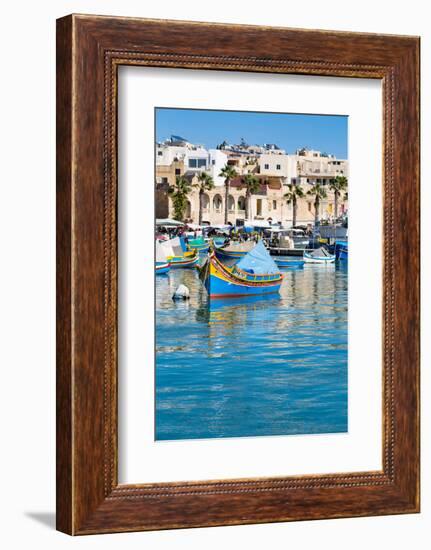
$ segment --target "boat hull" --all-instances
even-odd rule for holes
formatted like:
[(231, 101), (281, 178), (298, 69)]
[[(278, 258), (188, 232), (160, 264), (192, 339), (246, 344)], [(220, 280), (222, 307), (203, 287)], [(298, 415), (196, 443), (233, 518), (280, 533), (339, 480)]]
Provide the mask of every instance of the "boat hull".
[(168, 258), (171, 268), (185, 268), (194, 267), (198, 264), (199, 260), (199, 255), (196, 249), (192, 252), (187, 252), (182, 256), (174, 256)]
[(304, 260), (291, 260), (283, 258), (277, 257), (272, 257), (274, 261), (280, 269), (281, 268), (294, 268), (294, 269), (303, 267), (304, 263)]
[(225, 266), (213, 255), (211, 255), (205, 268), (204, 283), (208, 293), (211, 298), (218, 298), (236, 296), (252, 296), (276, 293), (279, 291), (283, 278), (283, 274), (261, 275), (252, 275), (232, 267)]
[(249, 251), (225, 251), (224, 249), (220, 248), (215, 248), (215, 252), (217, 257), (222, 260), (227, 259), (239, 259), (245, 256), (248, 252)]
[(304, 254), (304, 262), (308, 264), (331, 264), (335, 262), (335, 255), (328, 256), (314, 257), (305, 253)]
[(155, 271), (157, 275), (165, 274), (169, 272), (170, 268), (170, 263), (157, 263), (155, 267)]
[(336, 241), (335, 246), (335, 253), (337, 260), (347, 261), (348, 259), (348, 246), (347, 242), (340, 241)]
[(340, 248), (338, 258), (339, 260), (346, 261), (348, 260), (348, 249), (346, 248)]

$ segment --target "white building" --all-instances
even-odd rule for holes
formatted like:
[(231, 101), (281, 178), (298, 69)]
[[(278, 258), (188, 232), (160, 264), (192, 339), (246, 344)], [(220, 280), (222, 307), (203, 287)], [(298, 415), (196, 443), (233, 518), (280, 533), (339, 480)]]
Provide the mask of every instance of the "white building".
[(173, 142), (170, 140), (156, 145), (156, 166), (169, 166), (174, 162), (183, 162), (185, 171), (193, 173), (199, 173), (203, 171), (209, 173), (212, 177), (216, 186), (224, 184), (224, 180), (219, 175), (222, 168), (226, 165), (228, 158), (227, 154), (221, 150), (215, 149), (206, 149), (200, 145), (194, 145), (184, 140), (183, 142)]
[(320, 184), (324, 185), (329, 184), (331, 180), (338, 176), (343, 176), (348, 177), (348, 161), (344, 159), (337, 159), (335, 156), (326, 154), (315, 150), (301, 149), (292, 154), (280, 154), (266, 153), (259, 156), (258, 161), (259, 173), (268, 176), (279, 176), (287, 179), (284, 183), (297, 183), (302, 185), (309, 184)]

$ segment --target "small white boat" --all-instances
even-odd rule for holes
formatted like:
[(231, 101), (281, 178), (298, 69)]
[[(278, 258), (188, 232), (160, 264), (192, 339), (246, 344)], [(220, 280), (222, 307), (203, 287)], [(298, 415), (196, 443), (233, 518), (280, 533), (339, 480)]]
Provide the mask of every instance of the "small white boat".
[(329, 253), (325, 248), (321, 247), (321, 248), (314, 250), (311, 252), (305, 252), (303, 257), (305, 263), (323, 264), (329, 264), (335, 262), (336, 256)]

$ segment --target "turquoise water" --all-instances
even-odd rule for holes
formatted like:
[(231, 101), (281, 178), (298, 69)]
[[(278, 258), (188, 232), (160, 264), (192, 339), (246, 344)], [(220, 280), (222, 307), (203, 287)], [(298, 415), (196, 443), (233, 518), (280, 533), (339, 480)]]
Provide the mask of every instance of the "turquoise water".
[[(282, 271), (285, 276), (279, 295), (209, 300), (195, 270), (185, 269), (172, 270), (169, 274), (156, 277), (156, 440), (163, 440), (347, 432), (347, 268), (342, 266), (305, 265), (303, 269)], [(173, 302), (172, 295), (180, 282), (189, 287), (191, 294), (190, 302)]]

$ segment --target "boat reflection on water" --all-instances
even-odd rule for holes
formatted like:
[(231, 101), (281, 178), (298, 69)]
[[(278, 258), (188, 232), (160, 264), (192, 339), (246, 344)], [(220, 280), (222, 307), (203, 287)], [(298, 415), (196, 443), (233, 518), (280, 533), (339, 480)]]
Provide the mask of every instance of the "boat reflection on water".
[(270, 295), (246, 296), (231, 297), (225, 298), (208, 299), (196, 310), (196, 321), (204, 323), (208, 323), (209, 326), (217, 324), (228, 327), (239, 327), (247, 322), (247, 317), (254, 317), (258, 311), (263, 312), (268, 312), (268, 318), (271, 318), (271, 311), (278, 306), (282, 306), (280, 294), (268, 294)]

